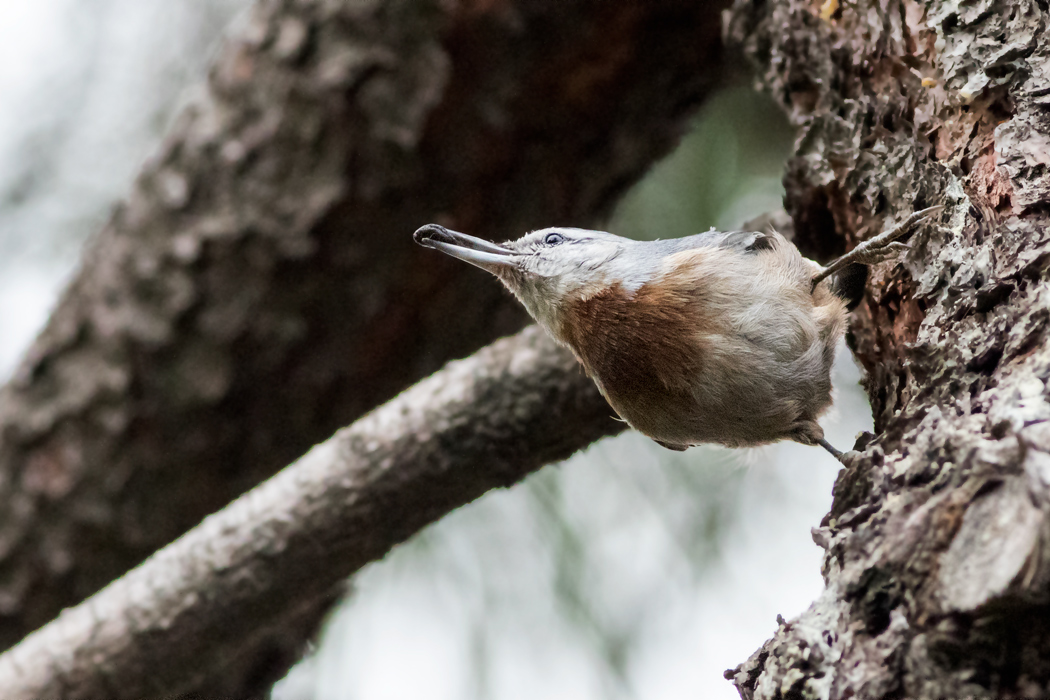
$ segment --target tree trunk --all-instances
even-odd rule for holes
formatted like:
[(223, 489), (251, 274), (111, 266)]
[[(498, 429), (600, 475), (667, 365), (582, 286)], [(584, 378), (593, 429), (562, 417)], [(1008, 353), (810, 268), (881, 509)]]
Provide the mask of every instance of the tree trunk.
[(1046, 2), (989, 0), (967, 3), (858, 0), (848, 3), (787, 0), (740, 2), (732, 10), (726, 32), (758, 66), (760, 79), (802, 130), (786, 179), (786, 206), (795, 219), (798, 243), (823, 258), (840, 251), (839, 230), (851, 244), (920, 207), (944, 203), (943, 228), (920, 235), (900, 262), (875, 268), (866, 300), (853, 318), (849, 341), (866, 370), (877, 436), (865, 436), (835, 486), (833, 508), (813, 537), (825, 550), (825, 593), (801, 617), (781, 624), (774, 638), (728, 676), (744, 698), (843, 698), (1046, 697), (1050, 692), (1050, 435), (1048, 305), (1050, 147), (1048, 10)]
[[(0, 399), (0, 643), (3, 648), (93, 592), (336, 430), (442, 364), (519, 328), (526, 318), (514, 301), (477, 271), (421, 250), (410, 241), (413, 229), (431, 220), (499, 239), (548, 224), (595, 225), (629, 184), (672, 145), (721, 71), (718, 12), (723, 4), (668, 0), (614, 4), (589, 0), (470, 2), (261, 0), (245, 26), (220, 53), (203, 96), (184, 112), (125, 200), (93, 243), (48, 324)], [(248, 696), (288, 667), (324, 606), (276, 630), (222, 680), (202, 684), (212, 694)]]

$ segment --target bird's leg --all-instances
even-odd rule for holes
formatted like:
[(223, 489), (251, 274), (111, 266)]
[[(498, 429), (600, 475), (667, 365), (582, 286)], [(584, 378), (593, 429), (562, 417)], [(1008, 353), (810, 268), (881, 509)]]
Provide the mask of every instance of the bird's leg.
[(824, 438), (817, 439), (817, 444), (818, 444), (825, 449), (841, 463), (844, 453), (838, 450), (833, 446)]
[(910, 246), (897, 241), (915, 227), (929, 220), (944, 208), (938, 205), (915, 212), (895, 227), (857, 245), (853, 250), (834, 260), (812, 279), (814, 287), (828, 277), (853, 263), (868, 265), (876, 264), (892, 257)]

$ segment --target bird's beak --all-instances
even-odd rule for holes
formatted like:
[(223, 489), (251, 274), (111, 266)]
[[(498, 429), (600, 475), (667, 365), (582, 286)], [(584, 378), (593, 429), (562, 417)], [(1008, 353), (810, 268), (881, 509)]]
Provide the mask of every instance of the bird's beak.
[(414, 240), (422, 246), (435, 249), (493, 273), (502, 268), (516, 267), (518, 254), (496, 244), (458, 232), (452, 231), (435, 224), (428, 224), (418, 229), (413, 236)]

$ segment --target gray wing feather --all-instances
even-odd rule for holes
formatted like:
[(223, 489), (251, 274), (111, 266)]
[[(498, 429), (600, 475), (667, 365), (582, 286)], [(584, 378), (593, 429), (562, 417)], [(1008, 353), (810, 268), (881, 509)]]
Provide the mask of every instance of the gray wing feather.
[(716, 247), (734, 250), (744, 253), (750, 253), (773, 249), (777, 246), (778, 234), (766, 232), (742, 231), (721, 232), (713, 230), (691, 236), (663, 241), (670, 248), (669, 252), (674, 252), (704, 247)]

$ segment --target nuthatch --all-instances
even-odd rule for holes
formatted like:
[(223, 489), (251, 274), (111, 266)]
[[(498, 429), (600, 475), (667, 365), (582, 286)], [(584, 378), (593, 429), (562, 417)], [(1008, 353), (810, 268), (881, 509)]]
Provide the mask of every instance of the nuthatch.
[(892, 256), (904, 245), (895, 241), (942, 208), (933, 207), (912, 214), (902, 224), (860, 245), (825, 268), (803, 257), (792, 243), (777, 232), (709, 232), (678, 239), (637, 242), (608, 233), (572, 228), (547, 228), (499, 245), (431, 224), (416, 230), (414, 240), (496, 274), (549, 334), (572, 350), (612, 407), (625, 422), (668, 449), (679, 450), (706, 442), (735, 447), (754, 446), (786, 439), (821, 446), (840, 459), (842, 454), (827, 442), (817, 419), (831, 404), (830, 372), (837, 343), (846, 326), (847, 304), (831, 277), (853, 264), (869, 265)]

